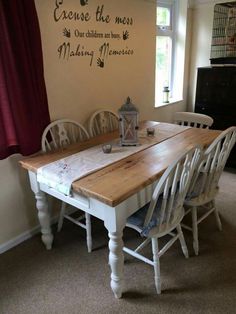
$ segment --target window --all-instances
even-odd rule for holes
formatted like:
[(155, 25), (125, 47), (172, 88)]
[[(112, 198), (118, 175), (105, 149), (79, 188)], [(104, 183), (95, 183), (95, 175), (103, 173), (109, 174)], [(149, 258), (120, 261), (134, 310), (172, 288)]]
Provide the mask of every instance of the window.
[(173, 92), (174, 66), (175, 44), (175, 25), (174, 16), (175, 10), (174, 1), (169, 1), (167, 0), (162, 2), (160, 1), (157, 2), (156, 15), (156, 76), (155, 80), (156, 84), (155, 89), (155, 103), (163, 103), (163, 88), (168, 86), (170, 90), (170, 96), (173, 97)]

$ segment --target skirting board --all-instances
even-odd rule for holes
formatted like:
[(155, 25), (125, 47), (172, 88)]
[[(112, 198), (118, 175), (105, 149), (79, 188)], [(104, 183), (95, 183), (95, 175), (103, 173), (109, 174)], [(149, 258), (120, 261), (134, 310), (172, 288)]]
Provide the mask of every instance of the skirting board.
[[(7, 251), (25, 241), (37, 234), (40, 233), (40, 225), (37, 225), (37, 226), (31, 229), (8, 241), (0, 245), (0, 254), (1, 254)], [(56, 216), (51, 219), (51, 224), (55, 224), (58, 219), (58, 216)]]

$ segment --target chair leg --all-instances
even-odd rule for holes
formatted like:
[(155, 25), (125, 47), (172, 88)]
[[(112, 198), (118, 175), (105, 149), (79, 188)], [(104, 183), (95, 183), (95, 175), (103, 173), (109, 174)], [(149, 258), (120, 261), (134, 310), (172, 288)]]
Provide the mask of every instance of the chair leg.
[(63, 224), (64, 216), (66, 208), (66, 203), (64, 202), (62, 202), (61, 209), (58, 222), (58, 226), (57, 231), (60, 232)]
[(222, 225), (221, 220), (219, 214), (219, 213), (215, 204), (215, 203), (214, 199), (212, 202), (213, 204), (214, 210), (215, 208), (214, 212), (217, 224), (219, 230), (222, 231)]
[(198, 231), (197, 214), (197, 207), (193, 207), (191, 211), (192, 213), (192, 223), (193, 239), (193, 246), (195, 254), (196, 255), (198, 255), (199, 251), (199, 246), (198, 235)]
[(154, 267), (154, 277), (157, 294), (161, 294), (161, 286), (160, 269), (160, 262), (158, 254), (159, 251), (158, 246), (158, 239), (156, 238), (152, 238), (152, 247)]
[(91, 218), (90, 214), (86, 213), (85, 212), (86, 224), (86, 230), (87, 244), (88, 252), (90, 253), (92, 250), (92, 242), (91, 227)]
[(178, 231), (179, 238), (181, 245), (184, 256), (187, 258), (189, 257), (188, 249), (186, 244), (184, 236), (182, 230), (180, 223), (176, 228), (177, 228), (177, 233)]

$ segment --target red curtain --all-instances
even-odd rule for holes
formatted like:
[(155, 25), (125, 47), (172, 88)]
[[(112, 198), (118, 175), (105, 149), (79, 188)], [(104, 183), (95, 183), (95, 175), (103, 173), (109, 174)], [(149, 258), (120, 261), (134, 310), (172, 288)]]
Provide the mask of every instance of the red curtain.
[(0, 160), (14, 153), (20, 153), (23, 155), (28, 155), (34, 153), (40, 149), (41, 143), (41, 136), (44, 129), (50, 122), (47, 99), (46, 89), (44, 80), (42, 51), (39, 24), (35, 7), (34, 0), (0, 0)]

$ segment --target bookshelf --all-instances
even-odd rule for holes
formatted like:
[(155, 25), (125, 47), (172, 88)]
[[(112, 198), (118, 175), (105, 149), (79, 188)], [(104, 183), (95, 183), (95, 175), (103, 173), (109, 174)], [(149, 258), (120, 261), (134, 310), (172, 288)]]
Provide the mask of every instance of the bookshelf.
[(214, 8), (213, 30), (212, 33), (211, 56), (210, 61), (211, 59), (211, 64), (236, 64), (236, 2), (225, 2), (227, 3), (216, 4)]

